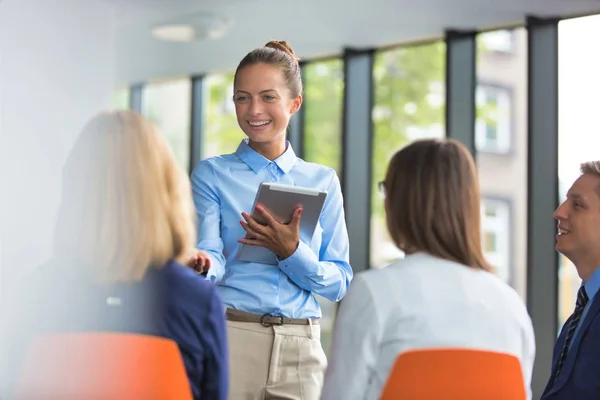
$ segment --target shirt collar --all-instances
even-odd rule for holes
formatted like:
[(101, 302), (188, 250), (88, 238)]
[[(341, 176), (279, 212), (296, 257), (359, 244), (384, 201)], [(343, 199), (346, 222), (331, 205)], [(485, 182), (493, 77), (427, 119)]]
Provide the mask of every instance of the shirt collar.
[(592, 274), (589, 279), (585, 282), (582, 284), (585, 286), (586, 292), (587, 295), (590, 300), (594, 298), (595, 294), (597, 293), (600, 288), (600, 268), (597, 268)]
[[(241, 142), (237, 149), (235, 154), (256, 173), (257, 173), (269, 165), (271, 161), (258, 153), (249, 146), (248, 142), (248, 138), (244, 138)], [(289, 141), (286, 141), (286, 149), (284, 153), (276, 159), (274, 161), (281, 171), (287, 174), (295, 164), (297, 160), (296, 156)]]

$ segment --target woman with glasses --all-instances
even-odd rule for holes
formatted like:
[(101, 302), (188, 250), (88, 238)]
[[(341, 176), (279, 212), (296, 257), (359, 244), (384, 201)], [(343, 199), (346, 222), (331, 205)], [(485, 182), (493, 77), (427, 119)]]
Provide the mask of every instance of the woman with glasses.
[(535, 345), (532, 324), (523, 301), (515, 291), (496, 276), (484, 257), (481, 245), (480, 192), (475, 164), (468, 150), (455, 140), (423, 140), (414, 142), (397, 152), (390, 162), (385, 179), (378, 187), (383, 196), (388, 230), (395, 244), (407, 255), (384, 269), (366, 271), (356, 276), (340, 308), (333, 338), (331, 354), (322, 399), (377, 399), (381, 394), (391, 369), (399, 354), (414, 349), (444, 347), (484, 349), (515, 355), (521, 362), (525, 387), (529, 389), (535, 353)]

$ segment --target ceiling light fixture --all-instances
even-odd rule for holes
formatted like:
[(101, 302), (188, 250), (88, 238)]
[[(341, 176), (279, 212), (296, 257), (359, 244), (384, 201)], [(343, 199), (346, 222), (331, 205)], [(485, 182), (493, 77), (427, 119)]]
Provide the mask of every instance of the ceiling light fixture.
[(199, 13), (179, 18), (175, 21), (169, 23), (156, 26), (151, 31), (153, 36), (160, 40), (175, 42), (189, 42), (197, 40), (215, 40), (220, 38), (226, 34), (234, 25), (234, 20), (230, 17), (225, 16), (212, 13)]
[(184, 24), (168, 24), (155, 27), (152, 31), (152, 35), (156, 38), (161, 40), (173, 42), (188, 42), (194, 40), (196, 36), (196, 31), (194, 27), (190, 25)]

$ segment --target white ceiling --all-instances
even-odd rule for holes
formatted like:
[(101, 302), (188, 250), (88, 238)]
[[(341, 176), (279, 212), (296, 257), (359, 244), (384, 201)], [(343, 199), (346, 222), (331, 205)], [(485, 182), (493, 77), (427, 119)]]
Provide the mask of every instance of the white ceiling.
[[(117, 13), (117, 79), (120, 84), (136, 83), (154, 79), (209, 72), (232, 70), (247, 52), (271, 39), (282, 39), (290, 42), (300, 57), (307, 59), (338, 54), (346, 47), (367, 48), (440, 37), (446, 28), (463, 29), (481, 29), (522, 23), (526, 15), (567, 17), (600, 12), (600, 0), (336, 0), (113, 0), (98, 0), (115, 6)], [(154, 25), (182, 21), (198, 12), (214, 12), (234, 19), (234, 26), (223, 38), (186, 43), (170, 43), (158, 41), (149, 32)]]

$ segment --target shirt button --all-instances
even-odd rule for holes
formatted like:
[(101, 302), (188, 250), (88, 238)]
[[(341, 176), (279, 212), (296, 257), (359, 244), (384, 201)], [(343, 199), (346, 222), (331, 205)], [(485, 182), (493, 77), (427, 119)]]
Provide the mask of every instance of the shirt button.
[(277, 286), (275, 285), (272, 286), (273, 290), (277, 290)]

